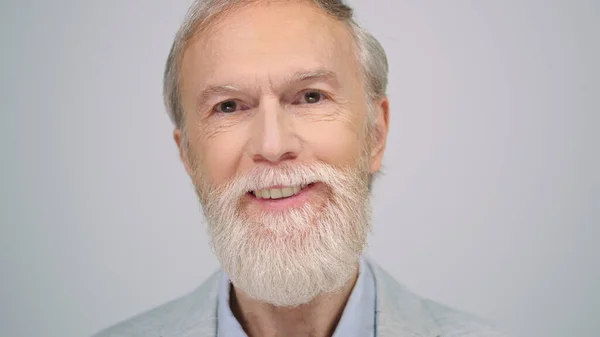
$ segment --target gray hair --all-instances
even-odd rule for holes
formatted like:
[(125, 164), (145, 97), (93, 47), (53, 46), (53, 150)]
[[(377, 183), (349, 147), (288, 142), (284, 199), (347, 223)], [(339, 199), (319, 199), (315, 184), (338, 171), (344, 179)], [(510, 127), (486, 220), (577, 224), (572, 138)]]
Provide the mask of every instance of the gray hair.
[[(166, 63), (163, 81), (163, 94), (166, 107), (169, 116), (176, 127), (184, 132), (184, 117), (180, 94), (180, 75), (181, 63), (188, 41), (217, 17), (238, 6), (259, 1), (237, 0), (195, 0), (189, 9), (182, 25), (177, 32)], [(385, 52), (381, 44), (369, 33), (355, 22), (352, 9), (341, 0), (309, 0), (314, 4), (321, 8), (325, 13), (347, 25), (354, 39), (357, 60), (361, 67), (367, 97), (369, 102), (385, 96), (386, 92), (388, 72), (388, 64)], [(372, 123), (374, 119), (373, 114), (369, 112), (369, 119)], [(368, 111), (372, 111), (370, 105)]]

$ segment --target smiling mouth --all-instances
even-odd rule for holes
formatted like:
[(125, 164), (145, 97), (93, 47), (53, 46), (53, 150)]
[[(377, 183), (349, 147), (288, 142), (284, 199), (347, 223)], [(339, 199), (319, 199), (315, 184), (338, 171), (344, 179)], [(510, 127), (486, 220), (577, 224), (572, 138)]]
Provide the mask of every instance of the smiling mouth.
[(300, 193), (303, 189), (312, 185), (312, 184), (297, 185), (263, 189), (250, 191), (249, 193), (259, 199), (272, 199), (274, 200), (288, 198), (296, 195)]

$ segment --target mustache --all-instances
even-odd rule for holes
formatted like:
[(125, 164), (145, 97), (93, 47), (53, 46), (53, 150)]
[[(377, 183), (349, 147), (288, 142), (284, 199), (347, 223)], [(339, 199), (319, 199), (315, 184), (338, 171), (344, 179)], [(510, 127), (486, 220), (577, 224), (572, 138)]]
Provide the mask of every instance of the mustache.
[(337, 167), (320, 162), (306, 163), (294, 162), (287, 162), (274, 165), (265, 165), (257, 166), (246, 172), (237, 175), (226, 183), (219, 185), (212, 185), (208, 179), (201, 179), (200, 185), (196, 187), (196, 191), (206, 216), (217, 214), (224, 209), (236, 208), (241, 198), (249, 192), (276, 186), (284, 186), (307, 185), (313, 183), (319, 183), (327, 186), (334, 196), (333, 202), (345, 195), (361, 195), (365, 196), (369, 194), (368, 173), (365, 168), (358, 166)]
[(269, 188), (276, 186), (285, 186), (306, 185), (317, 182), (321, 182), (327, 184), (332, 184), (336, 177), (339, 177), (346, 170), (336, 168), (330, 165), (322, 163), (282, 163), (275, 166), (258, 166), (246, 172), (235, 177), (227, 183), (221, 186), (216, 188), (215, 192), (221, 194), (226, 193), (243, 194), (251, 191)]

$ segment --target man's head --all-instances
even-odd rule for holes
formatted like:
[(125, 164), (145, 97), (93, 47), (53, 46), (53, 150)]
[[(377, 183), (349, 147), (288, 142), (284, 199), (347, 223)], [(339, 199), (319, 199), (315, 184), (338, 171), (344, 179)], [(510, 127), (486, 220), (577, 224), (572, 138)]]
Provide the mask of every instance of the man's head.
[(340, 1), (261, 1), (210, 0), (194, 2), (176, 38), (167, 63), (164, 87), (166, 105), (176, 128), (174, 136), (179, 147), (182, 161), (195, 186), (206, 217), (216, 255), (235, 286), (252, 298), (281, 306), (290, 306), (306, 303), (320, 293), (334, 291), (346, 283), (352, 275), (370, 228), (370, 184), (372, 176), (380, 169), (388, 124), (388, 104), (385, 94), (387, 79), (387, 62), (383, 50), (374, 38), (354, 23), (350, 9)]

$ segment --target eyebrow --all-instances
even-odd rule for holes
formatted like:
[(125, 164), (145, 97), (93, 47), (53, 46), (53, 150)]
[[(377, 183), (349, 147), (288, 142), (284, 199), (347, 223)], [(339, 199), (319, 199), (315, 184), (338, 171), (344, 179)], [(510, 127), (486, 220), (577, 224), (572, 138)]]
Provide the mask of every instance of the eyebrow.
[[(277, 82), (271, 81), (270, 82), (272, 88), (285, 88), (300, 83), (310, 81), (319, 81), (319, 80), (328, 82), (336, 89), (340, 87), (341, 83), (337, 74), (333, 71), (324, 68), (310, 71), (298, 71), (291, 75)], [(246, 87), (238, 87), (234, 85), (226, 84), (228, 85), (209, 85), (198, 95), (195, 106), (200, 107), (205, 105), (207, 100), (212, 96), (222, 94), (240, 93), (246, 90), (250, 91), (254, 88)]]
[(241, 92), (242, 90), (234, 86), (230, 85), (212, 85), (209, 86), (201, 92), (197, 99), (197, 106), (199, 107), (205, 104), (209, 97), (216, 95), (235, 92)]

